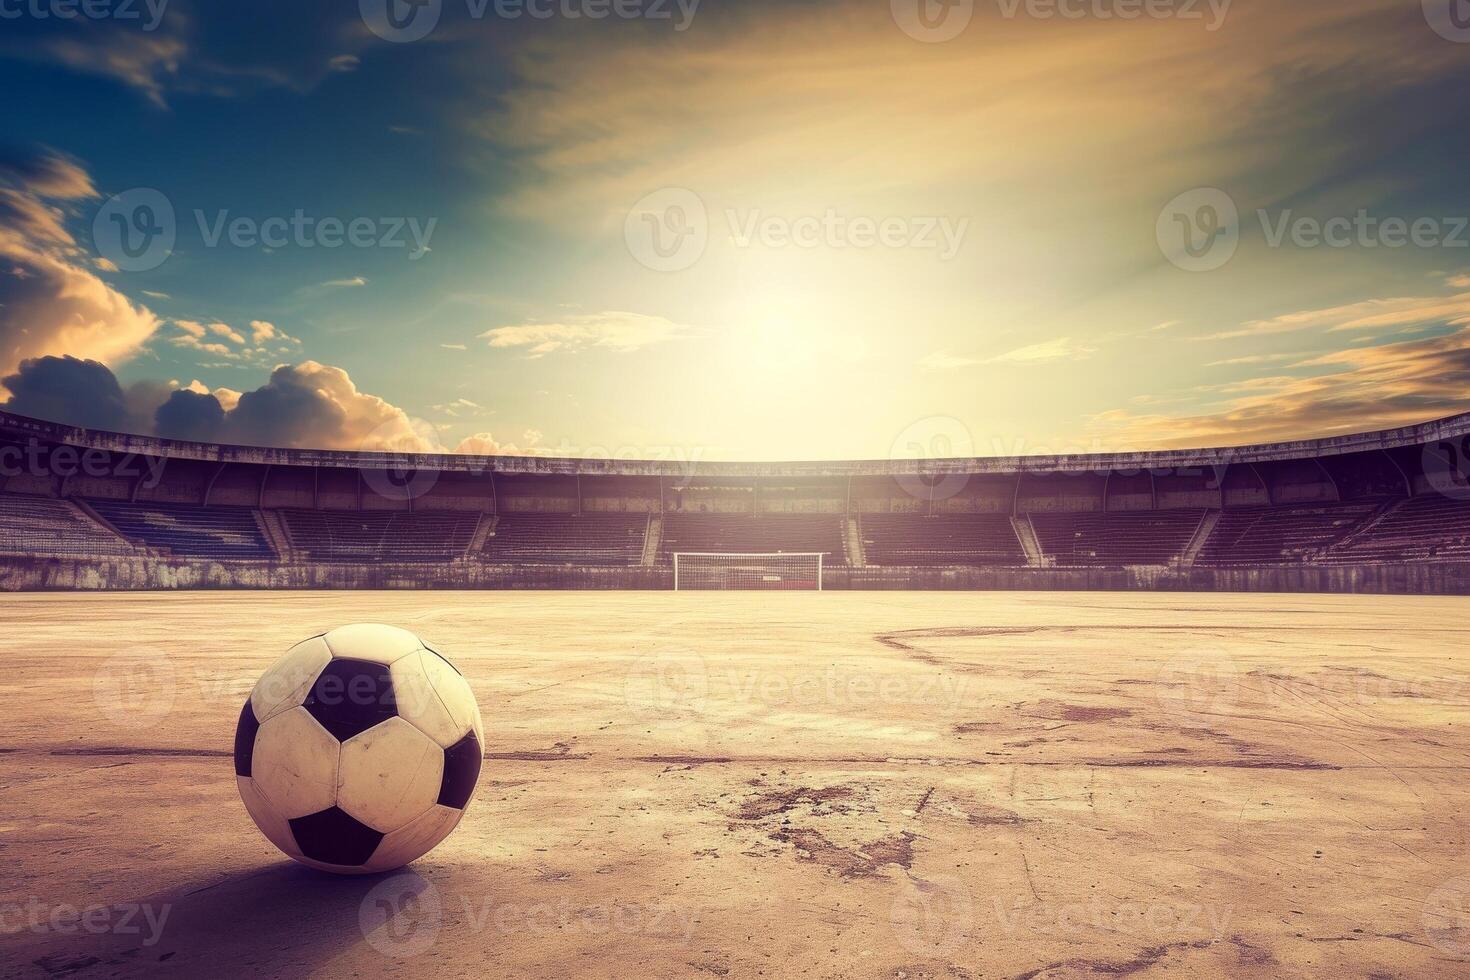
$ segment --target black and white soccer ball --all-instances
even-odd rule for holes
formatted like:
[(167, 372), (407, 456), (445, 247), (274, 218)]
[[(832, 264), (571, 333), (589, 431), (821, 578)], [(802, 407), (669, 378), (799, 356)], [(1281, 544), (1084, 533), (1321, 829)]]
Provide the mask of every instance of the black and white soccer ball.
[(342, 627), (296, 645), (261, 677), (241, 712), (235, 739), (235, 766), (239, 790), (249, 814), (266, 837), (287, 855), (313, 868), (345, 874), (374, 873), (400, 867), (426, 854), (456, 827), (476, 789), (484, 750), (482, 718), (469, 684), (447, 659), (406, 630), (384, 625), (362, 624)]

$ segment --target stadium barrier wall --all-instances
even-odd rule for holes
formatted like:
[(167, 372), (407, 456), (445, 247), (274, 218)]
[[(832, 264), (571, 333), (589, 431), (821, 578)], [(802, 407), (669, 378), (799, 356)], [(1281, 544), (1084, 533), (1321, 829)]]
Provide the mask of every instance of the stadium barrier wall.
[[(153, 558), (77, 559), (0, 557), (0, 591), (117, 591), (247, 589), (307, 590), (486, 589), (671, 590), (673, 570), (660, 567), (511, 566), (465, 562), (438, 564), (356, 564), (245, 562), (196, 562)], [(1167, 591), (1427, 594), (1470, 595), (1470, 562), (1374, 565), (1174, 569), (1148, 566), (1117, 568), (829, 568), (823, 576), (826, 590)]]

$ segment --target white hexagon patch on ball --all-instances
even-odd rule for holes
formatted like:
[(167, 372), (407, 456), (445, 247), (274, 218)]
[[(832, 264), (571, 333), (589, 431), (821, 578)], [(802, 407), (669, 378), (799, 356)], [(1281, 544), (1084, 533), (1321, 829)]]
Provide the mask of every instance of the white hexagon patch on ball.
[(452, 832), (474, 794), (484, 753), (482, 718), (469, 685), (453, 664), (410, 632), (390, 626), (363, 624), (342, 627), (294, 646), (260, 678), (242, 710), (237, 728), (234, 753), (237, 781), (246, 809), (264, 835), (289, 857), (314, 868), (348, 875), (396, 869), (424, 855)]

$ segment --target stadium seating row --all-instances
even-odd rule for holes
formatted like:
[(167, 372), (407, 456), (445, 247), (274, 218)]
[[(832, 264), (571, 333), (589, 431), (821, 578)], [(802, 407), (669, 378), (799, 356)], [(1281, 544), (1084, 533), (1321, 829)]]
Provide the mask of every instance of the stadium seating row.
[(1216, 567), (1306, 564), (1396, 563), (1470, 560), (1470, 501), (1435, 495), (1342, 503), (1235, 508), (1220, 513), (1196, 509), (1132, 512), (1032, 513), (1015, 520), (1004, 514), (927, 515), (873, 514), (858, 517), (853, 538), (848, 518), (828, 515), (669, 515), (660, 519), (643, 514), (483, 514), (472, 512), (386, 512), (291, 509), (262, 512), (251, 508), (96, 500), (83, 502), (9, 493), (0, 494), (0, 554), (103, 557), (141, 552), (214, 560), (288, 560), (351, 562), (431, 562), (471, 560), (511, 564), (625, 566), (641, 564), (649, 547), (652, 560), (667, 566), (676, 552), (820, 552), (829, 566), (856, 565), (859, 546), (865, 565), (898, 567), (993, 566), (1022, 567), (1033, 563), (1020, 534), (1034, 530), (1034, 560), (1050, 567), (1164, 565), (1185, 561)]

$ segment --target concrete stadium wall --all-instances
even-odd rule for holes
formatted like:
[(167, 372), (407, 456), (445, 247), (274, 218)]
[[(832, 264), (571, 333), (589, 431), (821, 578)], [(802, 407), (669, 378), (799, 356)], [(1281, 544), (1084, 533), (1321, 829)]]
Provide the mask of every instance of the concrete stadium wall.
[[(195, 562), (132, 558), (88, 560), (0, 557), (0, 591), (98, 591), (238, 589), (405, 590), (598, 589), (665, 590), (672, 587), (672, 572), (667, 568), (623, 567), (506, 566), (475, 563), (366, 565)], [(824, 582), (832, 590), (1150, 591), (1430, 594), (1470, 595), (1470, 562), (1388, 565), (1271, 567), (1245, 569), (1087, 568), (899, 568), (827, 569)]]

